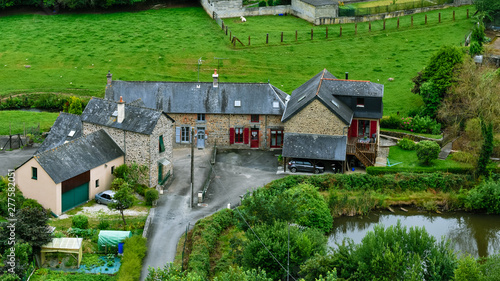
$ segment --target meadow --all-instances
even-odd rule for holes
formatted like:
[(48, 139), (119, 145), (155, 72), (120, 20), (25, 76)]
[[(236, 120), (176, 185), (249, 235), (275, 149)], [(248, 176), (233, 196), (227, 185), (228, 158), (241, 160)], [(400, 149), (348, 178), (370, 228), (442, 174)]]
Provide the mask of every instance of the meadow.
[[(235, 19), (225, 19), (232, 35), (238, 37), (245, 45), (231, 46), (228, 35), (199, 7), (152, 10), (134, 13), (41, 15), (21, 15), (0, 17), (0, 97), (23, 93), (52, 92), (88, 96), (104, 96), (107, 70), (111, 70), (114, 79), (122, 80), (173, 81), (196, 81), (198, 77), (198, 59), (202, 59), (200, 81), (210, 81), (214, 69), (219, 68), (220, 82), (268, 82), (289, 93), (325, 68), (338, 77), (343, 78), (345, 72), (349, 72), (350, 79), (369, 80), (385, 85), (384, 108), (385, 115), (399, 111), (403, 113), (422, 104), (420, 97), (411, 93), (412, 79), (427, 63), (432, 54), (443, 44), (460, 45), (472, 26), (472, 21), (466, 18), (466, 9), (472, 6), (463, 6), (428, 13), (428, 24), (424, 25), (423, 14), (414, 14), (414, 25), (410, 27), (410, 16), (400, 17), (400, 29), (396, 27), (396, 19), (387, 19), (385, 31), (380, 20), (372, 23), (372, 31), (368, 32), (368, 23), (358, 23), (358, 33), (354, 34), (354, 24), (343, 24), (342, 38), (338, 36), (340, 25), (316, 26), (292, 16), (271, 16), (247, 17), (247, 23), (242, 23)], [(452, 9), (456, 10), (456, 21), (452, 20)], [(265, 36), (269, 32), (269, 44), (265, 45)], [(280, 33), (284, 32), (284, 43), (280, 42)], [(438, 23), (438, 12), (442, 12), (441, 23)], [(327, 26), (329, 31), (328, 40), (325, 35)], [(251, 45), (247, 46), (249, 35), (251, 39)], [(310, 39), (313, 28), (314, 40)], [(298, 41), (294, 40), (297, 29)]]
[(0, 119), (3, 122), (0, 122), (0, 135), (9, 135), (10, 131), (13, 134), (23, 134), (26, 127), (26, 133), (30, 133), (29, 128), (34, 127), (40, 125), (40, 131), (48, 131), (53, 124), (59, 114), (60, 113), (46, 112), (18, 111), (0, 111)]

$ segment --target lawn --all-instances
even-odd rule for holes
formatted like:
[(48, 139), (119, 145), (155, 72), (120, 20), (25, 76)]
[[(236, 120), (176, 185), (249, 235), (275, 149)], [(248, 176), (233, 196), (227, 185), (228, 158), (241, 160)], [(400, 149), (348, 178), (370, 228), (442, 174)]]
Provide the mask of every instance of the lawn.
[[(410, 93), (411, 79), (426, 65), (431, 55), (443, 44), (459, 45), (472, 26), (471, 21), (465, 18), (465, 10), (471, 6), (456, 8), (456, 22), (451, 19), (452, 9), (442, 10), (442, 23), (437, 24), (437, 11), (428, 13), (429, 24), (423, 25), (423, 14), (414, 14), (414, 26), (410, 28), (410, 17), (401, 17), (399, 31), (396, 27), (396, 19), (387, 20), (387, 28), (382, 32), (382, 22), (372, 22), (372, 32), (368, 33), (368, 23), (358, 23), (358, 34), (354, 36), (354, 24), (343, 24), (343, 36), (338, 38), (339, 25), (329, 25), (329, 38), (325, 39), (326, 26), (314, 26), (307, 22), (292, 16), (270, 16), (248, 17), (246, 23), (239, 23), (237, 19), (225, 19), (232, 33), (246, 45), (251, 35), (251, 46), (230, 46), (229, 38), (201, 7), (151, 10), (135, 13), (55, 15), (51, 16), (31, 15), (10, 16), (1, 18), (0, 31), (0, 96), (29, 92), (56, 92), (86, 96), (103, 96), (107, 71), (111, 70), (114, 79), (125, 80), (171, 81), (197, 81), (198, 58), (202, 58), (203, 62), (200, 69), (200, 81), (210, 81), (214, 68), (219, 68), (220, 80), (224, 82), (269, 82), (289, 93), (325, 68), (341, 79), (347, 70), (351, 79), (369, 80), (385, 84), (384, 115), (399, 111), (403, 113), (414, 107), (422, 104), (420, 97)], [(285, 42), (280, 44), (280, 32), (284, 32)], [(265, 45), (265, 33), (269, 33), (269, 46)], [(296, 29), (298, 33), (298, 42), (294, 42)], [(311, 28), (315, 37), (311, 40)], [(391, 83), (387, 78), (395, 78)]]
[(443, 136), (439, 134), (437, 135), (432, 134), (416, 133), (410, 132), (406, 130), (398, 129), (381, 128), (382, 131), (395, 132), (406, 133), (404, 134), (420, 136), (424, 137), (438, 140), (442, 138)]
[(0, 120), (3, 120), (0, 123), (0, 135), (9, 135), (9, 131), (13, 134), (23, 134), (25, 127), (28, 134), (29, 132), (29, 127), (34, 127), (40, 125), (41, 131), (48, 131), (58, 117), (59, 113), (45, 112), (19, 111), (0, 111)]
[(426, 166), (422, 164), (417, 158), (416, 151), (412, 151), (404, 150), (397, 146), (394, 146), (390, 148), (388, 159), (392, 165), (396, 163), (401, 162), (400, 164), (394, 166), (394, 167), (409, 168), (432, 167), (439, 169), (453, 168), (468, 167), (472, 166), (467, 164), (457, 162), (450, 159), (450, 156), (445, 160), (439, 160), (439, 159), (432, 161), (431, 166)]

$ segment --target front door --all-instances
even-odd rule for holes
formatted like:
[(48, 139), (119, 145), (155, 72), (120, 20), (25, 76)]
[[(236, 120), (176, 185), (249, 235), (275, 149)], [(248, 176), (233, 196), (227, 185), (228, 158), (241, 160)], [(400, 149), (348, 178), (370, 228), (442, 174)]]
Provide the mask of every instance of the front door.
[(203, 149), (205, 146), (205, 132), (203, 128), (198, 128), (197, 133), (197, 148), (199, 149)]
[(250, 147), (253, 148), (259, 148), (259, 129), (251, 129), (251, 143)]

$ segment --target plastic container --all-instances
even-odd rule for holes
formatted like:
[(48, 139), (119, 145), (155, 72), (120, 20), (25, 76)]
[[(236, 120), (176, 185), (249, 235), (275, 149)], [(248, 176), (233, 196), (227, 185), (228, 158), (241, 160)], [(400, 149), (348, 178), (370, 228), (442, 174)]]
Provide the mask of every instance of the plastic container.
[(123, 254), (124, 243), (122, 242), (118, 244), (118, 254)]

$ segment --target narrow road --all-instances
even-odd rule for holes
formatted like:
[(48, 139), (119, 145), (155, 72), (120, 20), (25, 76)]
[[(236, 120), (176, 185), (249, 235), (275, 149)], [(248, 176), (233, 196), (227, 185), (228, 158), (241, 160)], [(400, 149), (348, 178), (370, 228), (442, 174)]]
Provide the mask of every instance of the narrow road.
[(219, 151), (217, 158), (217, 162), (214, 168), (214, 178), (211, 183), (205, 202), (206, 207), (198, 206), (197, 191), (201, 190), (204, 180), (208, 174), (210, 165), (210, 150), (195, 150), (195, 189), (194, 207), (190, 209), (190, 149), (180, 148), (182, 149), (174, 149), (174, 170), (175, 178), (173, 182), (160, 198), (155, 211), (155, 217), (151, 226), (151, 232), (148, 239), (148, 253), (144, 260), (143, 265), (141, 280), (145, 280), (148, 273), (148, 267), (163, 268), (166, 264), (174, 261), (178, 241), (185, 231), (189, 223), (191, 229), (196, 221), (226, 207), (229, 202), (233, 206), (241, 201), (239, 196), (250, 190), (260, 187), (273, 180), (285, 176), (277, 174), (277, 158), (273, 152), (256, 150), (239, 150)]

